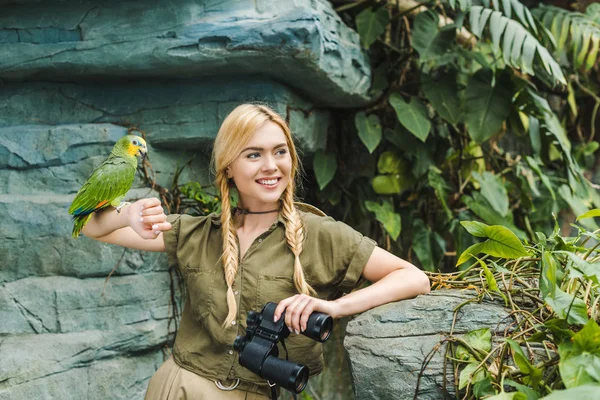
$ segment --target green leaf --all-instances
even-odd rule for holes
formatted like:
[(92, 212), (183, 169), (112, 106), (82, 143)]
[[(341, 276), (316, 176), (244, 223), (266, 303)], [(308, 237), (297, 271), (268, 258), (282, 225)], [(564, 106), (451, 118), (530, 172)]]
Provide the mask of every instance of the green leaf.
[(550, 193), (553, 200), (556, 200), (556, 196), (552, 186), (549, 179), (546, 175), (542, 173), (540, 166), (536, 159), (533, 158), (529, 156), (526, 156), (526, 160), (528, 164), (532, 169), (540, 178), (542, 182), (547, 189)]
[(382, 204), (372, 201), (365, 201), (365, 207), (370, 211), (375, 213), (377, 219), (383, 226), (386, 231), (394, 241), (397, 239), (401, 231), (401, 218), (399, 214), (395, 213), (391, 202), (384, 200)]
[(380, 174), (398, 174), (406, 170), (406, 164), (402, 160), (395, 152), (391, 151), (384, 151), (380, 156), (377, 164), (377, 168)]
[(520, 371), (529, 376), (525, 380), (524, 378), (524, 382), (530, 384), (535, 388), (537, 387), (542, 378), (542, 371), (531, 364), (523, 352), (519, 344), (508, 338), (506, 340), (509, 345), (511, 349), (513, 354), (513, 358)]
[(510, 212), (507, 216), (503, 217), (492, 208), (480, 192), (472, 192), (472, 196), (462, 196), (461, 199), (470, 210), (487, 223), (493, 225), (501, 225), (506, 227), (516, 234), (519, 238), (523, 239), (527, 237), (526, 233), (518, 228), (513, 224), (512, 215)]
[(490, 397), (487, 397), (486, 400), (527, 400), (527, 396), (525, 394), (518, 392), (513, 392), (505, 393), (507, 392), (502, 392), (498, 394)]
[(446, 217), (450, 220), (454, 216), (447, 204), (447, 190), (448, 186), (444, 180), (439, 169), (434, 166), (430, 166), (428, 173), (428, 181), (429, 185), (433, 188), (436, 196), (442, 205), (442, 207), (446, 213)]
[(475, 330), (470, 331), (462, 338), (473, 348), (479, 350), (485, 354), (491, 351), (492, 346), (491, 339), (492, 339), (491, 332), (490, 328), (483, 328)]
[(475, 256), (480, 253), (484, 245), (484, 243), (477, 243), (472, 245), (463, 251), (460, 256), (456, 264), (457, 267), (470, 259), (470, 258)]
[(425, 142), (431, 129), (431, 124), (428, 118), (425, 106), (415, 97), (411, 98), (410, 102), (406, 103), (398, 93), (394, 93), (390, 96), (389, 101), (395, 112), (400, 123), (416, 137), (423, 142)]
[(578, 324), (582, 325), (587, 323), (588, 319), (587, 312), (587, 307), (584, 301), (574, 296), (563, 291), (556, 286), (553, 292), (544, 298), (544, 300), (560, 318), (564, 318), (571, 324)]
[(479, 362), (471, 362), (464, 367), (459, 376), (459, 390), (463, 389), (469, 384), (474, 384), (486, 378), (486, 371), (481, 367), (478, 368)]
[(600, 262), (591, 263), (578, 256), (574, 253), (565, 251), (557, 251), (554, 253), (560, 253), (564, 254), (572, 261), (573, 267), (577, 269), (587, 279), (593, 280), (596, 284), (600, 283)]
[(440, 29), (439, 26), (439, 15), (431, 10), (417, 14), (414, 23), (413, 33), (411, 36), (412, 46), (419, 54), (419, 58), (422, 62), (434, 60), (443, 56), (451, 49), (455, 42), (456, 32), (454, 25), (447, 25)]
[(372, 8), (368, 8), (364, 10), (356, 16), (356, 24), (363, 48), (369, 48), (372, 43), (385, 31), (389, 21), (389, 13), (386, 7), (381, 7), (374, 12)]
[(506, 227), (498, 225), (489, 226), (480, 222), (470, 221), (461, 221), (461, 223), (468, 231), (477, 233), (476, 237), (480, 235), (489, 239), (482, 243), (482, 247), (478, 250), (482, 253), (488, 254), (495, 257), (508, 258), (517, 258), (529, 255), (516, 235)]
[(509, 379), (505, 379), (504, 382), (507, 385), (515, 388), (520, 392), (526, 395), (527, 399), (528, 400), (536, 400), (540, 398), (541, 397), (540, 393), (525, 385), (523, 385)]
[[(576, 196), (567, 185), (563, 185), (558, 190), (559, 194), (569, 205), (575, 214), (576, 215), (584, 215), (590, 212), (584, 202), (584, 200)], [(598, 226), (593, 219), (586, 219), (580, 223), (590, 230), (597, 230)]]
[(323, 190), (327, 185), (331, 181), (335, 175), (337, 168), (337, 164), (336, 157), (335, 153), (325, 152), (319, 149), (315, 154), (313, 161), (313, 168), (315, 172), (315, 176), (320, 189)]
[(431, 103), (440, 116), (448, 122), (455, 125), (461, 121), (460, 99), (458, 95), (457, 74), (456, 70), (452, 69), (447, 72), (441, 73), (435, 78), (424, 74), (421, 79), (422, 83), (421, 87), (426, 97)]
[(421, 219), (415, 219), (413, 222), (413, 234), (412, 247), (423, 268), (428, 271), (436, 271), (444, 256), (445, 248), (445, 241), (437, 232), (433, 232)]
[(355, 116), (355, 125), (357, 129), (359, 137), (370, 153), (373, 153), (381, 141), (382, 133), (381, 125), (379, 119), (376, 115), (372, 114), (367, 117), (364, 112), (358, 112)]
[(472, 175), (481, 187), (480, 191), (494, 210), (498, 212), (502, 216), (506, 216), (508, 213), (508, 207), (509, 203), (507, 191), (500, 177), (485, 170), (481, 175), (474, 171)]
[(477, 143), (481, 143), (487, 140), (500, 131), (502, 124), (509, 115), (512, 104), (512, 85), (509, 75), (504, 73), (500, 74), (496, 77), (495, 85), (492, 85), (493, 75), (492, 71), (488, 69), (481, 69), (469, 78), (466, 91), (465, 116), (469, 134)]
[(569, 388), (573, 388), (592, 383), (597, 384), (600, 380), (600, 328), (595, 321), (589, 320), (584, 327), (569, 340), (564, 341), (558, 348), (558, 352), (560, 356), (559, 369), (565, 387)]
[(600, 209), (594, 209), (578, 216), (576, 220), (578, 221), (581, 219), (592, 218), (596, 217), (600, 217)]
[(398, 194), (403, 191), (403, 186), (398, 176), (394, 175), (379, 175), (374, 177), (372, 183), (372, 187), (375, 193), (382, 195), (389, 195)]
[(564, 390), (555, 390), (547, 396), (543, 397), (543, 400), (554, 400), (591, 399), (595, 399), (600, 391), (600, 384), (588, 384), (579, 386)]

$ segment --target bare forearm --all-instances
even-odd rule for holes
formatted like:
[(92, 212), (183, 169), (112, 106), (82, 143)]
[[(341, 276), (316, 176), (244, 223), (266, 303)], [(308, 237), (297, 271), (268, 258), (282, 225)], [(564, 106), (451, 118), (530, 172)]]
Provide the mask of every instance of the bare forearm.
[(119, 214), (114, 207), (109, 207), (99, 212), (95, 212), (90, 220), (85, 226), (82, 231), (85, 236), (93, 238), (99, 238), (107, 235), (119, 229), (129, 226), (128, 219), (131, 205), (126, 205)]
[(390, 302), (416, 297), (417, 295), (429, 293), (429, 283), (424, 273), (416, 268), (393, 271), (378, 281), (367, 287), (351, 293), (336, 300), (338, 312), (337, 318), (356, 314)]

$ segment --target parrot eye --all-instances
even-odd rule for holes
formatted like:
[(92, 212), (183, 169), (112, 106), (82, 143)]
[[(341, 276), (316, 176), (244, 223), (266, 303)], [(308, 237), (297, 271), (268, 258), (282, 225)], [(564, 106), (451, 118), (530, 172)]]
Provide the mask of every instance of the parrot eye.
[(133, 145), (139, 145), (139, 144), (138, 140), (133, 140), (132, 144), (133, 142)]

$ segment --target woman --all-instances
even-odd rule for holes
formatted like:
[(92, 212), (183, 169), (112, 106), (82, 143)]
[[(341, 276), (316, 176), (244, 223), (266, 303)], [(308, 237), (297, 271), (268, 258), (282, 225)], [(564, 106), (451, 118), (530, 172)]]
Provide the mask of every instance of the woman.
[[(285, 310), (285, 323), (293, 334), (286, 340), (290, 360), (307, 366), (312, 376), (320, 372), (323, 364), (321, 344), (298, 334), (305, 329), (308, 317), (315, 310), (338, 318), (362, 312), (382, 304), (429, 293), (429, 281), (425, 274), (413, 265), (376, 246), (375, 242), (342, 223), (325, 216), (316, 209), (294, 203), (295, 183), (299, 162), (289, 128), (283, 119), (269, 108), (261, 105), (243, 104), (233, 110), (224, 121), (215, 140), (212, 163), (222, 198), (222, 213), (201, 217), (185, 215), (165, 215), (158, 199), (142, 199), (126, 207), (119, 213), (108, 211), (95, 215), (82, 231), (85, 235), (98, 240), (140, 250), (167, 252), (170, 265), (179, 267), (186, 282), (188, 293), (172, 355), (150, 379), (146, 399), (218, 398), (237, 399), (266, 398), (270, 393), (268, 383), (239, 365), (233, 343), (236, 336), (244, 333), (248, 310), (260, 310), (267, 301), (279, 302), (274, 316), (279, 319)], [(372, 285), (344, 296), (339, 295), (351, 292), (361, 278), (371, 281)], [(239, 195), (239, 208), (231, 209), (230, 191), (235, 188)]]

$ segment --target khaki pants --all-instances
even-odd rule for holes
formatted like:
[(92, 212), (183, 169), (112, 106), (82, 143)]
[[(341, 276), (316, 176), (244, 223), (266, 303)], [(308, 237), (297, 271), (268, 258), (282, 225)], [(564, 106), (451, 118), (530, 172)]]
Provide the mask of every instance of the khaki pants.
[(185, 369), (176, 364), (171, 356), (155, 373), (150, 380), (147, 391), (145, 396), (145, 400), (248, 400), (263, 400), (271, 398), (263, 394), (239, 389), (228, 391), (219, 389), (214, 382)]

